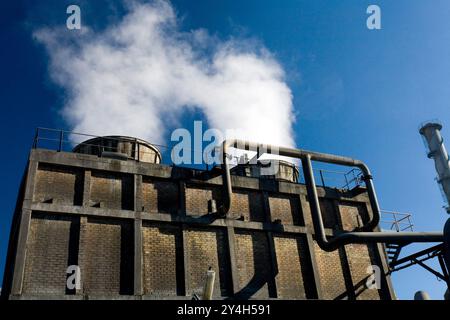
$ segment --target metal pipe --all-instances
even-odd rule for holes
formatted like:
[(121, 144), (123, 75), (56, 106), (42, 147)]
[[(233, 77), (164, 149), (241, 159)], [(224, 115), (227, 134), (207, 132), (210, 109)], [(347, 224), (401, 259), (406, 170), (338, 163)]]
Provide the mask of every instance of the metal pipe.
[(228, 147), (232, 147), (247, 150), (253, 150), (264, 146), (268, 153), (272, 153), (272, 150), (277, 150), (277, 155), (301, 159), (305, 177), (305, 181), (310, 204), (315, 235), (316, 240), (321, 249), (328, 251), (332, 251), (346, 244), (352, 243), (387, 242), (393, 243), (422, 242), (443, 242), (443, 233), (438, 232), (344, 232), (337, 235), (331, 239), (327, 239), (321, 213), (318, 195), (311, 163), (312, 160), (323, 162), (357, 167), (362, 171), (368, 194), (373, 214), (370, 220), (361, 229), (365, 231), (371, 231), (376, 228), (380, 220), (380, 211), (376, 194), (369, 168), (361, 161), (350, 158), (296, 149), (257, 144), (235, 139), (223, 141), (222, 148), (223, 155), (222, 160), (224, 195), (222, 204), (218, 211), (222, 216), (226, 216), (230, 210), (232, 190), (231, 177), (228, 161)]
[(446, 199), (447, 205), (447, 212), (450, 213), (450, 163), (449, 156), (445, 147), (443, 141), (440, 131), (442, 129), (442, 125), (438, 123), (431, 122), (422, 126), (419, 131), (428, 147), (429, 152), (427, 157), (434, 159), (435, 164), (435, 168), (438, 175), (438, 182), (441, 186)]
[(214, 288), (215, 275), (215, 271), (211, 269), (211, 266), (207, 272), (204, 289), (203, 296), (203, 300), (212, 300)]
[(261, 144), (235, 139), (223, 140), (222, 147), (222, 158), (223, 180), (224, 189), (225, 193), (223, 201), (218, 213), (223, 216), (227, 215), (230, 209), (231, 203), (231, 196), (232, 192), (231, 177), (228, 161), (228, 148), (232, 147), (244, 150), (258, 150), (262, 149), (268, 151), (265, 153), (272, 153), (272, 150), (276, 150), (277, 155), (300, 159), (304, 159), (308, 156), (310, 160), (342, 165), (357, 167), (362, 171), (364, 180), (368, 191), (369, 199), (372, 209), (373, 214), (370, 221), (361, 229), (371, 231), (378, 225), (380, 218), (380, 211), (377, 199), (372, 181), (372, 177), (369, 168), (361, 161), (346, 157), (297, 149)]

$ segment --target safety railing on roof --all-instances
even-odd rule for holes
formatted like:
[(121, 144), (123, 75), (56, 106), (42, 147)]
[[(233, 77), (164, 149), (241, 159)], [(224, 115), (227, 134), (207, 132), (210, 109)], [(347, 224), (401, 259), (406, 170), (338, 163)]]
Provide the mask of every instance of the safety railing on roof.
[(380, 226), (382, 230), (397, 231), (397, 232), (408, 231), (413, 231), (413, 225), (411, 219), (411, 213), (403, 213), (395, 211), (380, 210), (381, 215)]
[[(33, 143), (33, 148), (39, 148), (59, 151), (72, 152), (76, 146), (84, 146), (93, 148), (97, 150), (100, 157), (104, 152), (119, 152), (118, 145), (114, 144), (107, 145), (103, 143), (89, 143), (90, 140), (96, 138), (103, 138), (100, 136), (64, 130), (39, 127), (36, 131)], [(347, 172), (343, 171), (327, 169), (320, 169), (318, 168), (313, 170), (319, 185), (323, 187), (335, 188), (347, 190), (363, 185), (361, 170), (355, 168)], [(138, 139), (136, 139), (136, 143), (134, 149), (131, 153), (131, 157), (137, 160), (142, 157), (147, 153), (151, 153), (144, 150), (139, 150)], [(164, 145), (148, 142), (153, 146), (158, 148), (161, 153), (171, 153), (172, 147)], [(126, 139), (119, 137), (108, 137), (106, 140), (120, 142), (118, 141), (130, 142), (130, 139)], [(304, 183), (304, 177), (300, 174), (298, 181), (300, 183)], [(300, 166), (296, 166), (299, 173), (304, 172)], [(207, 170), (215, 166), (205, 164)], [(236, 157), (236, 164), (240, 157)]]
[[(33, 148), (38, 148), (59, 151), (72, 152), (74, 148), (83, 146), (92, 148), (97, 151), (98, 155), (100, 156), (105, 152), (120, 152), (119, 142), (128, 142), (133, 144), (133, 149), (130, 153), (130, 156), (138, 160), (141, 158), (148, 156), (154, 156), (155, 152), (151, 150), (148, 151), (138, 147), (142, 140), (135, 138), (129, 138), (117, 136), (107, 137), (104, 142), (101, 140), (105, 137), (57, 129), (45, 128), (40, 127), (36, 129), (35, 136), (33, 142)], [(166, 150), (170, 148), (167, 146), (148, 142), (150, 145), (157, 148), (160, 153), (161, 149)], [(98, 137), (100, 140), (94, 143), (89, 142)]]

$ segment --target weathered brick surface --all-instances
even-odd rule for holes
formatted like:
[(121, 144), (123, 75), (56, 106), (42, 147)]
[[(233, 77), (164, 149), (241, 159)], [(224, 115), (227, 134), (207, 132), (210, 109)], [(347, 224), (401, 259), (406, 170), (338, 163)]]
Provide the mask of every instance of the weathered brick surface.
[(165, 213), (176, 214), (179, 208), (179, 196), (178, 185), (176, 182), (145, 179), (144, 178), (142, 187), (143, 199), (143, 211), (153, 213)]
[(132, 226), (128, 221), (124, 221), (112, 219), (88, 218), (87, 225), (81, 234), (84, 239), (80, 247), (83, 252), (83, 261), (81, 262), (82, 276), (84, 279), (84, 293), (97, 295), (132, 294), (133, 290), (133, 260), (134, 252)]
[(322, 291), (323, 299), (331, 300), (338, 299), (341, 297), (347, 297), (347, 292), (342, 264), (342, 261), (344, 253), (342, 249), (330, 252), (328, 252), (321, 250), (317, 243), (314, 243), (314, 247), (316, 259), (320, 280)]
[(192, 186), (187, 186), (185, 191), (186, 203), (186, 210), (187, 214), (194, 215), (203, 215), (208, 213), (208, 200), (215, 200), (219, 206), (221, 190), (217, 187)]
[(274, 240), (277, 264), (276, 283), (277, 293), (277, 297), (283, 299), (307, 299), (314, 287), (312, 271), (310, 261), (310, 257), (308, 251), (308, 247), (305, 239), (301, 237), (291, 237), (280, 235), (275, 235)]
[(37, 202), (45, 202), (68, 205), (81, 205), (82, 201), (82, 196), (83, 178), (82, 171), (65, 167), (43, 165), (41, 164), (38, 169), (36, 177), (36, 182), (33, 200)]
[(143, 236), (143, 259), (144, 267), (143, 272), (144, 294), (155, 296), (173, 296), (177, 294), (177, 269), (176, 265), (182, 263), (182, 261), (177, 261), (177, 250), (183, 250), (178, 246), (181, 242), (181, 231), (179, 227), (169, 225), (145, 223), (142, 230)]
[[(101, 217), (33, 213), (27, 245), (24, 282), (24, 294), (74, 294), (65, 289), (67, 265), (80, 264), (83, 287), (80, 293), (91, 295), (106, 295), (133, 294), (134, 234), (133, 212), (121, 212), (117, 210), (142, 210), (134, 207), (135, 188), (133, 174), (113, 172), (120, 167), (118, 162), (113, 162), (107, 171), (96, 171), (107, 168), (105, 159), (104, 166), (87, 169), (92, 171), (89, 188), (84, 193), (90, 198), (83, 200), (83, 169), (39, 164), (34, 187), (33, 201), (52, 203), (56, 206), (40, 205), (41, 210), (62, 210), (57, 204), (80, 205), (85, 201), (86, 205), (115, 210), (99, 210), (84, 208)], [(224, 225), (235, 229), (234, 250), (238, 298), (272, 298), (301, 299), (315, 297), (312, 269), (305, 235), (293, 234), (302, 228), (286, 228), (290, 233), (283, 233), (280, 225), (271, 238), (268, 231), (255, 230), (262, 225), (218, 220), (223, 226), (199, 225), (181, 217), (151, 216), (137, 212), (136, 216), (143, 219), (142, 238), (143, 263), (142, 268), (144, 294), (156, 297), (183, 295), (202, 294), (206, 273), (210, 266), (216, 271), (215, 297), (231, 295), (232, 289), (227, 230)], [(366, 268), (371, 264), (381, 264), (375, 251), (363, 245), (351, 245), (343, 249), (329, 253), (322, 251), (315, 243), (314, 248), (322, 294), (325, 299), (347, 298), (377, 299), (387, 293), (374, 290), (361, 290), (361, 285), (367, 277)], [(285, 225), (306, 225), (311, 234), (312, 224), (309, 202), (304, 194), (288, 194), (302, 188), (279, 185), (283, 193), (276, 193), (271, 185), (261, 184), (262, 190), (253, 190), (241, 181), (239, 186), (233, 186), (231, 213), (234, 217), (243, 215), (244, 221), (267, 222), (261, 227), (266, 228), (271, 221), (278, 219)], [(145, 176), (146, 170), (140, 167), (137, 174), (143, 175), (142, 190), (136, 201), (146, 212), (174, 214), (186, 206), (187, 215), (203, 215), (208, 213), (208, 200), (214, 199), (220, 206), (222, 190), (220, 186), (187, 179), (187, 190), (179, 190), (179, 179)], [(322, 197), (320, 202), (325, 228), (352, 230), (368, 220), (370, 210), (366, 203), (335, 199), (338, 193), (319, 190)], [(175, 221), (147, 222), (147, 218), (173, 218)], [(133, 168), (133, 162), (127, 161), (126, 168)], [(179, 203), (182, 194), (185, 194), (185, 203)], [(121, 221), (118, 216), (129, 217)]]
[(208, 229), (195, 229), (188, 229), (184, 230), (185, 234), (187, 251), (188, 261), (188, 282), (189, 284), (188, 295), (197, 294), (201, 295), (203, 291), (205, 283), (207, 270), (211, 267), (216, 273), (214, 287), (214, 296), (230, 296), (230, 291), (231, 279), (230, 275), (229, 262), (227, 258), (227, 254), (226, 235), (224, 230), (212, 228)]
[(343, 202), (339, 204), (339, 212), (342, 225), (342, 228), (347, 231), (352, 231), (362, 226), (367, 223), (368, 219), (368, 215), (367, 210), (364, 203)]
[(107, 172), (93, 171), (91, 178), (90, 203), (93, 206), (99, 206), (103, 208), (133, 210), (134, 204), (134, 183), (133, 176)]
[(261, 193), (253, 191), (249, 191), (240, 189), (242, 190), (234, 190), (231, 199), (231, 206), (230, 213), (235, 216), (243, 216), (244, 221), (264, 222), (266, 217), (264, 206), (263, 197)]
[[(345, 246), (345, 250), (347, 254), (348, 259), (348, 263), (350, 270), (352, 281), (355, 293), (356, 299), (361, 300), (380, 300), (380, 294), (379, 290), (375, 289), (368, 289), (366, 285), (367, 280), (370, 275), (367, 271), (367, 268), (375, 263), (372, 261), (370, 252), (368, 246), (363, 244), (351, 244)], [(370, 250), (373, 250), (372, 245)], [(381, 266), (378, 267), (382, 270)]]
[(269, 288), (274, 282), (271, 264), (269, 248), (267, 236), (264, 232), (236, 230), (235, 239), (235, 245), (239, 284), (239, 291), (237, 295), (242, 298), (261, 298), (259, 299), (269, 298)]
[(66, 217), (47, 214), (33, 214), (30, 226), (30, 232), (27, 244), (27, 252), (23, 288), (23, 292), (27, 294), (66, 294), (66, 271), (69, 264), (73, 262), (69, 259), (74, 250), (71, 246), (70, 235), (72, 229), (77, 229), (78, 223), (77, 218)]
[(298, 195), (278, 194), (273, 194), (269, 196), (270, 215), (272, 221), (277, 219), (281, 220), (281, 224), (294, 225), (304, 225), (303, 219), (303, 215), (301, 211), (300, 200)]

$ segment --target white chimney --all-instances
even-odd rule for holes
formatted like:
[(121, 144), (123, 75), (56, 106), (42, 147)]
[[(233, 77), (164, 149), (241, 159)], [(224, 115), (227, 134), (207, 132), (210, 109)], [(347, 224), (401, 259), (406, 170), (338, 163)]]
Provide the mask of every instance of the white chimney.
[(437, 180), (444, 194), (447, 205), (446, 209), (449, 214), (450, 212), (450, 166), (449, 157), (444, 145), (442, 137), (440, 131), (442, 129), (442, 125), (436, 122), (429, 122), (422, 126), (419, 131), (423, 137), (428, 150), (428, 157), (434, 159), (435, 165), (436, 170), (438, 175)]

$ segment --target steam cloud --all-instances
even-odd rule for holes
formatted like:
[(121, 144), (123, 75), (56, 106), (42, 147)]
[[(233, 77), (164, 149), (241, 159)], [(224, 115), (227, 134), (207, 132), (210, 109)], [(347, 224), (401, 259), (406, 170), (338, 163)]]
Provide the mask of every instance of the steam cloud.
[(291, 91), (285, 82), (283, 69), (267, 50), (251, 41), (239, 40), (220, 41), (202, 29), (182, 33), (177, 24), (177, 17), (170, 3), (157, 1), (150, 4), (132, 3), (126, 16), (117, 24), (97, 33), (83, 26), (81, 32), (51, 28), (40, 29), (34, 34), (36, 39), (45, 45), (50, 57), (50, 73), (52, 78), (67, 94), (62, 114), (74, 131), (102, 135), (118, 134), (138, 137), (156, 143), (164, 143), (170, 130), (175, 128), (185, 111), (200, 108), (210, 127), (224, 131), (235, 128), (241, 132), (234, 137), (279, 145), (294, 146), (292, 127), (294, 120)]

